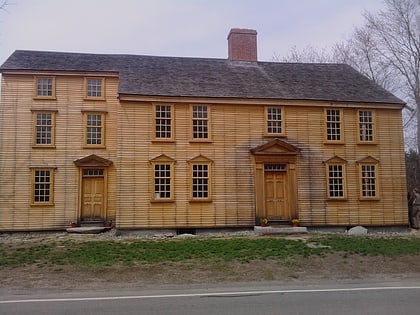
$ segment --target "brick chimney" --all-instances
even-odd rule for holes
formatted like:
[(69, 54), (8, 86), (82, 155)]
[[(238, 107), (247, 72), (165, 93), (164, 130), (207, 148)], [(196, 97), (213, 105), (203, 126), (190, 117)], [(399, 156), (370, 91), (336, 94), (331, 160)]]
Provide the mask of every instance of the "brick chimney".
[(232, 61), (240, 61), (257, 62), (257, 31), (249, 29), (244, 29), (234, 28), (231, 29), (227, 38), (228, 42), (228, 59)]

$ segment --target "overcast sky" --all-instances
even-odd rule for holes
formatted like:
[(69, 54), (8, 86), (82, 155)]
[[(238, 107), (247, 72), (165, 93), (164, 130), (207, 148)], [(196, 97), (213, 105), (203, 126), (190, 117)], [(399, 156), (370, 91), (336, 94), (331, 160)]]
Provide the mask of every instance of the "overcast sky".
[(258, 60), (270, 62), (275, 54), (283, 56), (295, 45), (300, 48), (310, 45), (320, 48), (328, 47), (350, 35), (354, 27), (364, 24), (362, 14), (365, 10), (375, 12), (385, 7), (382, 0), (8, 0), (7, 11), (0, 11), (0, 64), (2, 64), (13, 51), (19, 49), (101, 53), (141, 54), (146, 55), (227, 58), (227, 36), (231, 28), (246, 28), (258, 30)]

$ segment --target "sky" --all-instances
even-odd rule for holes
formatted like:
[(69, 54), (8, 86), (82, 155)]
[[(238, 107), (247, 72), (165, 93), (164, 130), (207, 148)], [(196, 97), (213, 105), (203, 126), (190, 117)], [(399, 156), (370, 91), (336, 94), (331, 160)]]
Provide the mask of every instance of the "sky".
[(0, 65), (17, 49), (52, 51), (173, 56), (216, 58), (227, 58), (227, 36), (231, 28), (244, 28), (257, 30), (258, 36), (258, 61), (271, 61), (275, 55), (285, 57), (293, 46), (302, 49), (309, 45), (319, 49), (327, 48), (351, 35), (354, 28), (363, 25), (364, 20), (362, 15), (364, 11), (375, 12), (384, 8), (383, 0), (6, 0), (10, 3), (5, 10), (0, 11)]

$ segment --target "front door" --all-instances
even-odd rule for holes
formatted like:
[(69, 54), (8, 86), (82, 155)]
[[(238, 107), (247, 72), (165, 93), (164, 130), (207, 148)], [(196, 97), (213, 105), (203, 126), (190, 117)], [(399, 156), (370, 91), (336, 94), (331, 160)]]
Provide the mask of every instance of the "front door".
[(290, 214), (286, 206), (286, 200), (287, 192), (286, 179), (287, 173), (283, 171), (265, 171), (265, 205), (266, 215), (268, 219), (285, 220), (290, 220)]
[(82, 186), (82, 196), (81, 219), (82, 221), (105, 220), (104, 205), (104, 175), (102, 169), (83, 169)]

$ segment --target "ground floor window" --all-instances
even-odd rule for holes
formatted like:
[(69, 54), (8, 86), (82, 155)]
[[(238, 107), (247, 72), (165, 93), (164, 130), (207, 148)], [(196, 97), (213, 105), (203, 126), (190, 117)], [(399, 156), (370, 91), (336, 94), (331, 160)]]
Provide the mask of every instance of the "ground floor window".
[(374, 158), (369, 156), (362, 160), (357, 161), (358, 165), (359, 173), (359, 183), (360, 199), (366, 199), (370, 200), (379, 198), (379, 161)]
[(200, 155), (188, 161), (189, 165), (190, 181), (189, 185), (190, 187), (190, 201), (198, 201), (196, 202), (205, 201), (211, 201), (212, 195), (211, 197), (212, 177), (211, 175), (212, 171), (212, 162), (213, 161), (202, 155)]
[(328, 166), (328, 197), (331, 198), (344, 198), (345, 194), (344, 195), (345, 190), (344, 181), (344, 165), (336, 164), (331, 164), (329, 165)]
[(34, 205), (52, 205), (53, 203), (54, 171), (54, 169), (46, 168), (36, 168), (32, 170), (32, 186), (31, 203)]
[(174, 200), (174, 170), (175, 160), (163, 154), (151, 160), (150, 159), (151, 165), (152, 178), (151, 189), (152, 194), (151, 201), (156, 202), (170, 202)]

